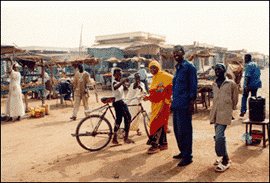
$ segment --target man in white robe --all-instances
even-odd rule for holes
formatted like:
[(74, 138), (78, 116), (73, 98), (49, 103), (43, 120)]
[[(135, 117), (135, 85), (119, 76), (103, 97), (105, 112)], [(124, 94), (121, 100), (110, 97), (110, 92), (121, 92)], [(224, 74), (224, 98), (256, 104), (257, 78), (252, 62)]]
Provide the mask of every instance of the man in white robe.
[(5, 114), (9, 117), (7, 120), (7, 121), (14, 120), (21, 120), (21, 117), (25, 115), (25, 109), (23, 104), (22, 93), (21, 84), (20, 86), (21, 80), (21, 76), (19, 71), (18, 73), (18, 65), (13, 64), (13, 62), (12, 61), (13, 67), (12, 65), (12, 70), (10, 67), (10, 73), (9, 75), (11, 80), (9, 86), (9, 91), (6, 103), (6, 107)]

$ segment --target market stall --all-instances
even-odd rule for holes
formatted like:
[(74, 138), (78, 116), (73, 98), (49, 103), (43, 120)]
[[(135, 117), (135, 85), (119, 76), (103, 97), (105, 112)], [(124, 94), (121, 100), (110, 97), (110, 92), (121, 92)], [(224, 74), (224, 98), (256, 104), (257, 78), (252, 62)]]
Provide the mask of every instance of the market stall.
[[(140, 57), (136, 56), (132, 58), (127, 58), (120, 60), (119, 60), (114, 57), (112, 57), (104, 61), (112, 63), (117, 63), (126, 62), (131, 60), (132, 62), (147, 63), (152, 62), (150, 61), (155, 61), (155, 59), (147, 59), (143, 57)], [(104, 82), (102, 84), (102, 89), (111, 89), (112, 75), (114, 73), (108, 72), (103, 75), (103, 78)], [(129, 69), (122, 72), (122, 78), (128, 77), (132, 74), (138, 71), (135, 69)]]
[[(25, 108), (26, 112), (29, 112), (28, 103), (28, 92), (31, 91), (37, 91), (37, 90), (41, 92), (42, 104), (44, 104), (44, 88), (45, 90), (44, 81), (44, 72), (45, 70), (43, 62), (43, 58), (38, 56), (30, 55), (13, 56), (15, 55), (11, 56), (7, 56), (5, 59), (5, 61), (10, 61), (12, 60), (17, 62), (22, 66), (23, 70), (23, 82), (21, 83), (22, 93), (24, 94), (25, 102), (26, 107)], [(42, 83), (32, 81), (28, 83), (26, 81), (26, 77), (28, 76), (32, 76), (34, 75), (32, 74), (26, 74), (26, 66), (30, 71), (34, 71), (35, 67), (38, 66), (37, 64), (38, 62), (40, 67), (41, 65), (42, 71), (42, 73), (40, 74), (34, 74), (35, 76), (39, 76), (42, 77)], [(9, 90), (8, 86), (5, 86), (1, 84), (1, 96), (4, 95), (8, 94)]]
[[(51, 70), (51, 79), (49, 83), (48, 81), (47, 87), (50, 92), (49, 96), (49, 100), (50, 98), (52, 90), (52, 87), (55, 85), (60, 85), (61, 80), (54, 80), (54, 77), (63, 78), (71, 77), (74, 76), (75, 73), (68, 73), (64, 71), (63, 67), (65, 66), (77, 68), (79, 64), (83, 64), (90, 65), (94, 66), (99, 64), (99, 59), (97, 58), (93, 58), (92, 55), (88, 54), (90, 55), (81, 55), (69, 58), (70, 59), (64, 60), (52, 60), (45, 63), (45, 66)], [(62, 74), (56, 75), (53, 74), (53, 67), (59, 67), (62, 72)], [(95, 92), (97, 98), (96, 83), (92, 78), (91, 80), (92, 82), (92, 86), (95, 91)], [(61, 105), (63, 102), (63, 97), (60, 92), (60, 99)], [(71, 84), (72, 93), (74, 93), (73, 88), (73, 84), (71, 81), (70, 86)], [(70, 71), (72, 70), (70, 69), (69, 69)]]

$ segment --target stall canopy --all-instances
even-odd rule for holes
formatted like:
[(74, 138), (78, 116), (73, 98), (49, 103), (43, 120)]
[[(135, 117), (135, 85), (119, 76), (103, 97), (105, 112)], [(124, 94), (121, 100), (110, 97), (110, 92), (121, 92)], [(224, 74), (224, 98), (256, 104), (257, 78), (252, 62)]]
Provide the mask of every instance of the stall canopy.
[(112, 63), (120, 63), (122, 61), (120, 60), (119, 60), (113, 56), (112, 57), (104, 61), (106, 61)]
[[(213, 53), (208, 49), (205, 49), (201, 50), (192, 50), (190, 51), (185, 53), (184, 58), (185, 58), (190, 61), (192, 61), (194, 58), (199, 57), (215, 57), (215, 54)], [(174, 60), (174, 58), (172, 54), (173, 53), (170, 53), (160, 52), (161, 56), (165, 59)]]
[(60, 61), (55, 61), (55, 64), (64, 65), (71, 65), (76, 68), (79, 64), (83, 64), (95, 66), (99, 64), (99, 58), (95, 58), (90, 54), (86, 55), (82, 55), (73, 57), (66, 60)]
[(133, 62), (140, 62), (147, 63), (152, 61), (156, 59), (147, 59), (143, 57), (134, 56), (133, 58), (127, 58), (122, 60), (127, 61), (131, 60)]
[(35, 71), (34, 70), (36, 66), (37, 65), (42, 62), (41, 61), (41, 59), (44, 57), (39, 56), (29, 55), (26, 55), (22, 56), (18, 56), (14, 57), (15, 62), (16, 61), (22, 66), (26, 65), (31, 71)]
[(1, 46), (1, 55), (6, 54), (12, 54), (23, 53), (26, 51), (21, 49), (15, 48), (15, 46), (3, 45), (1, 45)]

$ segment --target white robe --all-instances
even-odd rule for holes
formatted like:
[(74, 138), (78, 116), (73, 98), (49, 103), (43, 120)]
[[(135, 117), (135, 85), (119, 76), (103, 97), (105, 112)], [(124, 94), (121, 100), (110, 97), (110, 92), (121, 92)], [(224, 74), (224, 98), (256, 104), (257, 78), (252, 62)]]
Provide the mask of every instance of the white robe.
[[(129, 88), (129, 91), (127, 95), (127, 98), (133, 98), (138, 96), (144, 93), (146, 93), (144, 83), (140, 82), (140, 86), (142, 87), (143, 91), (137, 88), (138, 89), (133, 89), (134, 83), (131, 84)], [(131, 124), (130, 129), (132, 131), (137, 131), (139, 128), (139, 123), (141, 119), (141, 114), (139, 114)], [(139, 111), (141, 109), (140, 106), (130, 106), (129, 109), (131, 116), (132, 120), (135, 116)], [(128, 100), (126, 101), (127, 105), (138, 104), (141, 102), (137, 99), (133, 99), (135, 100)]]
[(5, 112), (7, 116), (11, 117), (16, 118), (19, 116), (21, 116), (21, 117), (25, 115), (25, 109), (23, 103), (22, 94), (22, 90), (20, 84), (21, 80), (21, 76), (20, 73), (13, 70), (12, 69), (10, 76), (11, 80), (9, 86), (9, 91), (6, 104), (6, 108)]

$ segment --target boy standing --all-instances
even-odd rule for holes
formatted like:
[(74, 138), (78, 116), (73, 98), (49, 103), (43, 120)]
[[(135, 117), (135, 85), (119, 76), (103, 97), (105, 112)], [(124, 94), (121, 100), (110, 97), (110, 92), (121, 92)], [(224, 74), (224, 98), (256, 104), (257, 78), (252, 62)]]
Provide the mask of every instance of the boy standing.
[(116, 123), (114, 129), (114, 134), (112, 143), (115, 145), (120, 145), (117, 140), (117, 132), (121, 124), (123, 116), (124, 118), (125, 127), (124, 129), (125, 133), (124, 140), (125, 143), (133, 143), (135, 142), (131, 139), (128, 139), (129, 129), (130, 128), (131, 116), (126, 103), (123, 101), (124, 95), (124, 90), (128, 90), (124, 83), (129, 81), (129, 79), (127, 78), (121, 81), (122, 75), (121, 71), (123, 71), (119, 68), (115, 68), (113, 73), (114, 79), (112, 82), (112, 88), (113, 96), (115, 97), (115, 101), (113, 103), (114, 109), (115, 107), (116, 119)]
[(214, 169), (219, 172), (223, 172), (229, 168), (231, 164), (231, 162), (228, 156), (226, 144), (225, 130), (227, 126), (231, 124), (233, 110), (235, 110), (238, 102), (238, 88), (234, 81), (227, 79), (225, 75), (226, 68), (223, 64), (219, 63), (214, 66), (215, 73), (218, 78), (214, 81), (212, 86), (214, 95), (213, 102), (213, 106), (210, 113), (210, 124), (215, 124), (215, 137), (214, 135), (215, 143), (215, 150), (218, 157), (223, 157), (222, 160), (218, 160), (213, 164), (218, 166)]
[[(146, 92), (145, 88), (144, 83), (140, 81), (140, 75), (139, 73), (135, 73), (134, 76), (135, 83), (132, 83), (129, 88), (129, 91), (127, 95), (127, 98), (133, 98), (138, 96), (143, 93), (144, 94), (146, 94)], [(141, 115), (139, 113), (139, 116), (135, 118), (135, 119), (132, 123), (130, 130), (135, 131), (137, 131), (137, 135), (139, 135), (140, 137), (141, 133), (139, 127), (139, 123)], [(139, 111), (140, 110), (140, 106), (132, 106), (131, 109), (131, 116), (134, 117)], [(134, 99), (132, 100), (127, 102), (127, 104), (133, 105), (134, 104), (138, 104), (140, 103), (139, 99)]]

